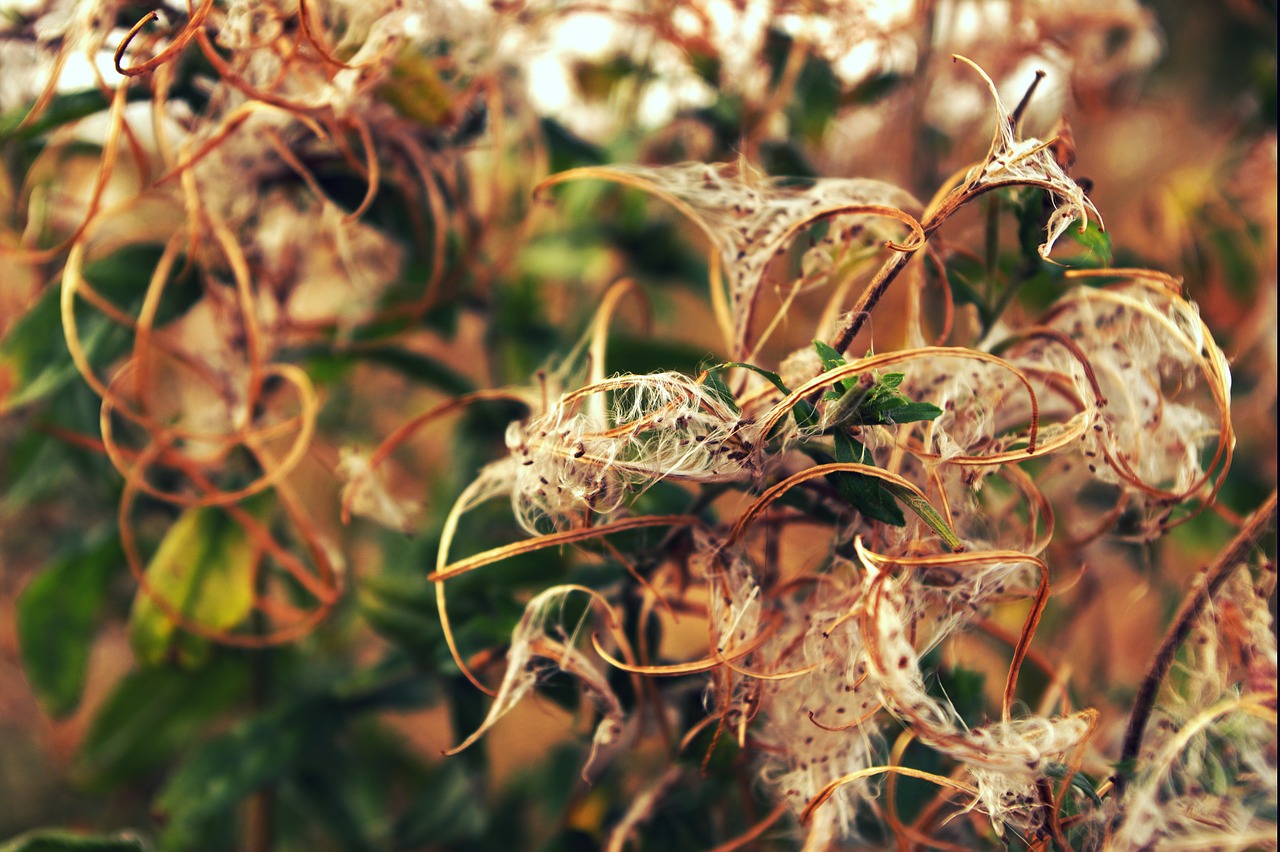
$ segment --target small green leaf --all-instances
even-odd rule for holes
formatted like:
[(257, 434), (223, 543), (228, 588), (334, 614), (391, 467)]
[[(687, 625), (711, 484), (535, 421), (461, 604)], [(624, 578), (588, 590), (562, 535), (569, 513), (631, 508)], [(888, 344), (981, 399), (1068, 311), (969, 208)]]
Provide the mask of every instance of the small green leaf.
[[(58, 287), (51, 287), (41, 297), (9, 330), (0, 342), (0, 413), (26, 405), (54, 393), (76, 377), (77, 372), (64, 339), (60, 320)], [(125, 331), (99, 316), (85, 316), (80, 327), (82, 347), (92, 363), (109, 360), (123, 352), (127, 337)]]
[(978, 726), (985, 721), (987, 701), (985, 689), (986, 677), (983, 673), (959, 666), (939, 666), (940, 654), (937, 659), (932, 661), (931, 666), (937, 666), (937, 682), (938, 690), (955, 709), (962, 720), (969, 726)]
[(610, 335), (608, 346), (608, 363), (610, 371), (637, 374), (674, 370), (695, 375), (700, 372), (698, 365), (707, 363), (707, 353), (705, 349), (674, 341), (615, 332)]
[(817, 353), (824, 367), (828, 371), (837, 367), (842, 366), (847, 363), (843, 356), (836, 350), (828, 344), (815, 338), (812, 342)]
[[(787, 185), (793, 182), (784, 180), (788, 178), (810, 179), (819, 177), (818, 171), (809, 160), (798, 143), (792, 140), (763, 140), (758, 147), (761, 163), (767, 173), (778, 178), (780, 185)], [(805, 180), (795, 180), (794, 185), (807, 185)]]
[[(790, 99), (786, 111), (791, 125), (792, 135), (813, 143), (820, 142), (829, 124), (836, 115), (843, 96), (841, 83), (830, 63), (818, 55), (812, 53), (805, 58), (796, 82), (796, 92), (804, 95)], [(791, 39), (785, 35), (780, 38), (785, 40), (783, 45), (789, 54)], [(778, 31), (771, 31), (768, 37), (773, 38)]]
[[(924, 499), (908, 488), (877, 478), (851, 472), (838, 472), (828, 477), (844, 498), (867, 518), (898, 526), (905, 526), (905, 517), (894, 498), (901, 499), (932, 529), (936, 532), (953, 551), (962, 551), (964, 546), (939, 513)], [(842, 430), (834, 433), (836, 461), (874, 466), (874, 460), (865, 447)]]
[(721, 365), (713, 367), (706, 368), (702, 383), (703, 387), (725, 405), (729, 406), (735, 411), (739, 410), (732, 392), (723, 378), (721, 371), (725, 365)]
[[(0, 142), (12, 139), (23, 140), (36, 139), (57, 128), (69, 123), (107, 110), (111, 101), (98, 88), (57, 94), (39, 116), (29, 124), (22, 126), (35, 103), (27, 104), (0, 115)], [(149, 97), (149, 93), (141, 89), (131, 89), (125, 94), (128, 101), (142, 100)]]
[(457, 106), (447, 83), (442, 80), (432, 59), (423, 53), (407, 48), (394, 60), (388, 80), (375, 88), (376, 97), (390, 106), (403, 117), (427, 127), (436, 127), (449, 123)]
[(383, 572), (363, 578), (359, 584), (357, 598), (361, 615), (373, 630), (420, 662), (434, 659), (440, 655), (444, 640), (438, 618), (434, 617), (434, 595), (426, 583), (417, 577)]
[(571, 74), (578, 90), (585, 100), (598, 102), (608, 99), (616, 87), (626, 79), (635, 77), (640, 70), (632, 59), (625, 55), (615, 55), (607, 59), (596, 62), (582, 60), (573, 64)]
[(871, 104), (885, 97), (897, 89), (902, 83), (911, 78), (892, 71), (876, 74), (859, 83), (851, 90), (842, 95), (840, 102), (842, 106), (849, 106)]
[(782, 381), (778, 374), (747, 363), (737, 362), (726, 362), (710, 368), (713, 371), (718, 371), (729, 368), (743, 368), (754, 372), (764, 377), (777, 389), (785, 396), (790, 394), (791, 392)]
[[(813, 339), (813, 344), (823, 366), (825, 372), (842, 366), (847, 363), (843, 356), (832, 347), (821, 340)], [(824, 394), (824, 399), (833, 400), (844, 399), (848, 409), (852, 411), (858, 399), (850, 396), (851, 391), (856, 390), (847, 381), (840, 381), (833, 384), (829, 390)]]
[[(1083, 773), (1077, 771), (1072, 775), (1071, 786), (1077, 789), (1091, 800), (1095, 806), (1101, 806), (1102, 802), (1091, 780)], [(1060, 779), (1066, 776), (1070, 769), (1065, 763), (1051, 763), (1046, 769), (1046, 773), (1049, 777)]]
[(67, 715), (79, 705), (90, 651), (96, 631), (99, 613), (105, 600), (111, 579), (125, 562), (117, 535), (105, 536), (98, 535), (77, 551), (44, 569), (25, 587), (17, 603), (17, 624), (22, 660), (29, 681), (50, 716), (57, 718)]
[(905, 378), (905, 373), (896, 372), (884, 374), (878, 381), (876, 387), (887, 391), (892, 390), (896, 390), (903, 382)]
[[(834, 403), (827, 411), (827, 418), (829, 423), (834, 426), (850, 423), (859, 424), (868, 422), (868, 418), (860, 412), (868, 400), (868, 390), (856, 384), (844, 391), (830, 391), (824, 395), (824, 399)], [(846, 383), (839, 383), (839, 387), (844, 388)]]
[(540, 127), (547, 150), (551, 173), (565, 171), (575, 167), (605, 164), (608, 160), (606, 153), (595, 145), (578, 136), (553, 119), (544, 117), (540, 119)]
[(253, 569), (254, 547), (243, 528), (217, 508), (193, 508), (183, 512), (167, 532), (146, 570), (146, 579), (152, 594), (138, 593), (130, 619), (129, 630), (131, 643), (139, 659), (152, 665), (162, 662), (175, 653), (180, 661), (189, 664), (199, 661), (207, 651), (207, 640), (178, 632), (178, 624), (153, 598), (158, 596), (177, 609), (186, 618), (212, 630), (230, 630), (245, 620), (253, 606)]
[[(1113, 254), (1112, 241), (1109, 233), (1103, 231), (1095, 221), (1090, 220), (1083, 232), (1076, 225), (1068, 229), (1067, 233), (1073, 241), (1088, 251), (1088, 257), (1081, 259), (1087, 261), (1089, 266), (1105, 267), (1111, 265)], [(1072, 265), (1079, 265), (1078, 261)]]
[(808, 429), (818, 426), (819, 419), (816, 407), (807, 400), (802, 399), (796, 402), (792, 410), (797, 426), (802, 429)]
[(455, 395), (466, 393), (475, 389), (474, 382), (432, 357), (395, 346), (359, 346), (348, 349), (337, 349), (330, 345), (322, 345), (285, 353), (283, 360), (307, 360), (308, 371), (318, 370), (322, 375), (340, 375), (346, 367), (357, 361), (365, 361), (384, 366), (426, 386), (433, 387)]
[(860, 382), (839, 396), (828, 394), (826, 398), (837, 400), (828, 415), (828, 422), (834, 426), (849, 425), (892, 425), (934, 419), (942, 413), (941, 409), (929, 403), (915, 403), (896, 391), (905, 378), (903, 373), (890, 373), (878, 378), (870, 387), (863, 387)]
[(1095, 806), (1101, 807), (1103, 803), (1089, 778), (1082, 773), (1078, 772), (1072, 776), (1071, 785), (1089, 798)]
[(141, 839), (129, 832), (107, 835), (103, 834), (91, 835), (60, 829), (40, 829), (25, 833), (0, 845), (0, 852), (142, 852), (146, 848)]

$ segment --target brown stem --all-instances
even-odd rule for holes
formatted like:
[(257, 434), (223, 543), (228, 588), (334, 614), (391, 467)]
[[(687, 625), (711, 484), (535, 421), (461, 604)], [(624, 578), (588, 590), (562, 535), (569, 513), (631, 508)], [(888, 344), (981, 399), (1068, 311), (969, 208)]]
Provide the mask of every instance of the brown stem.
[(1147, 673), (1138, 690), (1125, 733), (1119, 762), (1120, 770), (1111, 777), (1117, 793), (1123, 795), (1128, 774), (1140, 751), (1145, 728), (1149, 720), (1160, 685), (1172, 665), (1177, 649), (1189, 634), (1197, 619), (1213, 596), (1261, 538), (1275, 523), (1277, 512), (1277, 493), (1274, 489), (1262, 506), (1254, 512), (1212, 566), (1202, 573), (1184, 600), (1157, 651)]
[(1011, 129), (1016, 130), (1030, 102), (1033, 95), (1041, 81), (1046, 77), (1046, 72), (1037, 68), (1035, 72), (1035, 77), (1020, 101), (1011, 114), (1009, 120)]
[(843, 354), (851, 345), (877, 303), (911, 258), (915, 251), (910, 252), (897, 252), (881, 268), (851, 310), (848, 322), (842, 330), (832, 346), (837, 352)]
[[(924, 248), (927, 241), (949, 216), (966, 203), (990, 191), (1006, 185), (1039, 185), (1033, 182), (1019, 181), (989, 181), (977, 186), (981, 170), (970, 172), (970, 177), (961, 185), (955, 188), (937, 209), (921, 223), (923, 234), (919, 244), (912, 247), (910, 251), (898, 252), (884, 264), (852, 309), (847, 325), (840, 331), (832, 347), (839, 353), (845, 354), (877, 303), (917, 250)], [(1009, 117), (1010, 127), (1015, 130), (1040, 82), (1046, 75), (1044, 71), (1037, 70), (1034, 79), (1021, 100)], [(995, 154), (994, 148), (981, 166), (989, 165)]]
[(1074, 852), (1065, 836), (1058, 812), (1058, 805), (1054, 799), (1052, 788), (1048, 780), (1042, 777), (1036, 781), (1037, 790), (1045, 815), (1045, 823), (1054, 844), (1059, 852)]

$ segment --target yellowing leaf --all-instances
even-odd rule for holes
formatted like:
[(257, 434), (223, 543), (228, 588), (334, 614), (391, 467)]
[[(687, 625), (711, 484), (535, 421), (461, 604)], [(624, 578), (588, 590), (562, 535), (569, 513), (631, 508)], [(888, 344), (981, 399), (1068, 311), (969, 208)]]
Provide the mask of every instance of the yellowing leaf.
[(390, 79), (376, 88), (377, 95), (403, 116), (429, 127), (435, 127), (451, 123), (453, 114), (453, 101), (448, 88), (438, 75), (435, 65), (430, 58), (413, 51), (405, 51), (392, 66)]
[(204, 639), (180, 631), (179, 625), (157, 598), (185, 619), (209, 630), (229, 631), (244, 621), (252, 609), (255, 550), (244, 529), (216, 508), (187, 509), (167, 532), (146, 570), (147, 590), (138, 593), (129, 623), (130, 641), (139, 660), (155, 665), (175, 654), (182, 663), (197, 664), (208, 650)]

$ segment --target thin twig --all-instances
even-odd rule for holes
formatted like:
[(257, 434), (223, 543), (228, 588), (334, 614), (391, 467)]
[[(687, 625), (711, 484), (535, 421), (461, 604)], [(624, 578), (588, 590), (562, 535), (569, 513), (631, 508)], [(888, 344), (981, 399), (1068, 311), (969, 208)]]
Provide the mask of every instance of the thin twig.
[(1117, 771), (1112, 777), (1117, 794), (1123, 794), (1129, 770), (1139, 754), (1146, 726), (1153, 710), (1157, 693), (1174, 660), (1177, 649), (1186, 638), (1207, 604), (1257, 543), (1274, 525), (1277, 513), (1277, 493), (1274, 489), (1264, 504), (1256, 510), (1211, 567), (1201, 575), (1185, 599), (1157, 651), (1147, 673), (1138, 690), (1126, 730)]

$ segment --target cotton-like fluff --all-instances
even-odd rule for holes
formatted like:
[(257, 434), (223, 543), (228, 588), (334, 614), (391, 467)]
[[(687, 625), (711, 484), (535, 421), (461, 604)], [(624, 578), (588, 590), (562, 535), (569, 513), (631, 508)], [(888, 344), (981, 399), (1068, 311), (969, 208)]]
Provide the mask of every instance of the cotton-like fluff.
[(551, 640), (547, 635), (548, 621), (564, 604), (569, 594), (583, 591), (579, 586), (554, 586), (543, 591), (530, 600), (520, 621), (513, 632), (507, 658), (507, 668), (490, 710), (479, 727), (451, 752), (461, 751), (474, 743), (533, 689), (544, 672), (562, 671), (576, 677), (595, 699), (601, 712), (601, 719), (593, 736), (592, 747), (584, 773), (588, 772), (597, 755), (617, 741), (624, 729), (625, 711), (604, 674), (592, 659), (574, 647), (567, 633), (561, 637), (564, 641)]
[[(742, 550), (703, 536), (699, 542), (701, 551), (715, 554), (711, 573), (710, 622), (716, 653), (730, 661), (708, 686), (708, 700), (724, 720), (725, 734), (743, 741), (749, 724), (751, 740), (760, 757), (761, 779), (797, 817), (825, 787), (845, 775), (871, 766), (883, 747), (875, 715), (881, 705), (874, 687), (868, 683), (860, 634), (846, 617), (857, 588), (828, 575), (766, 601), (757, 575), (764, 571)], [(856, 836), (856, 812), (876, 795), (873, 780), (842, 786), (816, 815), (809, 829), (809, 841)], [(754, 644), (759, 646), (743, 657), (739, 649)]]
[(988, 815), (998, 830), (1009, 824), (1021, 830), (1040, 818), (1025, 811), (1024, 792), (1086, 742), (1096, 721), (1096, 712), (1090, 711), (1055, 717), (1006, 718), (969, 728), (949, 702), (931, 696), (926, 688), (919, 660), (923, 651), (915, 644), (923, 634), (929, 647), (965, 625), (968, 611), (1013, 585), (1026, 585), (1025, 566), (1007, 563), (993, 565), (940, 594), (907, 577), (887, 578), (870, 562), (865, 588), (862, 627), (868, 662), (868, 675), (885, 707), (905, 722), (919, 740), (965, 765), (978, 790), (976, 806)]
[(1073, 222), (1078, 220), (1083, 232), (1090, 217), (1101, 223), (1101, 215), (1079, 185), (1069, 177), (1053, 155), (1050, 143), (1033, 137), (1018, 139), (1017, 122), (1001, 99), (994, 83), (977, 65), (964, 59), (987, 83), (996, 108), (996, 125), (987, 158), (969, 172), (960, 191), (969, 198), (976, 191), (985, 191), (1000, 186), (1037, 186), (1049, 192), (1055, 207), (1046, 225), (1045, 241), (1038, 247), (1039, 255), (1047, 259), (1057, 240)]
[(879, 217), (912, 225), (921, 205), (911, 194), (893, 184), (862, 178), (820, 178), (801, 188), (787, 181), (765, 176), (744, 162), (711, 164), (689, 162), (659, 167), (620, 165), (590, 170), (593, 176), (609, 178), (625, 184), (641, 187), (673, 203), (706, 233), (717, 251), (726, 279), (732, 337), (727, 348), (734, 358), (746, 357), (756, 295), (774, 257), (785, 250), (802, 227), (823, 218), (833, 218), (834, 235), (823, 245), (812, 248), (806, 258), (806, 273), (820, 274), (823, 256), (844, 247), (849, 231), (865, 221)]
[[(1139, 534), (1156, 535), (1163, 508), (1192, 496), (1207, 483), (1215, 467), (1223, 464), (1234, 443), (1227, 406), (1231, 390), (1230, 372), (1225, 357), (1202, 322), (1195, 306), (1163, 287), (1142, 281), (1105, 288), (1078, 288), (1059, 301), (1042, 322), (1073, 339), (1090, 365), (1107, 405), (1100, 408), (1074, 453), (1062, 459), (1063, 491), (1078, 491), (1080, 481), (1094, 480), (1118, 488), (1135, 507), (1149, 506), (1156, 522), (1139, 529)], [(1070, 357), (1059, 347), (1055, 357), (1076, 383), (1078, 394), (1086, 398), (1094, 394), (1078, 369), (1066, 364)]]
[[(878, 714), (881, 704), (878, 692), (868, 675), (861, 634), (847, 617), (857, 590), (829, 575), (778, 601), (775, 613), (780, 622), (776, 632), (752, 659), (769, 674), (787, 676), (758, 682), (758, 718), (751, 732), (760, 749), (762, 777), (797, 816), (825, 788), (842, 777), (874, 765), (885, 752)], [(841, 786), (827, 803), (814, 814), (809, 836), (856, 838), (858, 810), (868, 807), (879, 791), (877, 779), (866, 779)]]
[(733, 405), (696, 380), (679, 373), (669, 372), (643, 375), (620, 375), (566, 394), (538, 418), (509, 424), (505, 440), (516, 465), (511, 497), (515, 514), (523, 528), (535, 535), (544, 521), (556, 529), (567, 528), (586, 512), (608, 514), (621, 508), (628, 499), (663, 478), (701, 482), (714, 482), (749, 479), (758, 471), (759, 455), (755, 432)]

